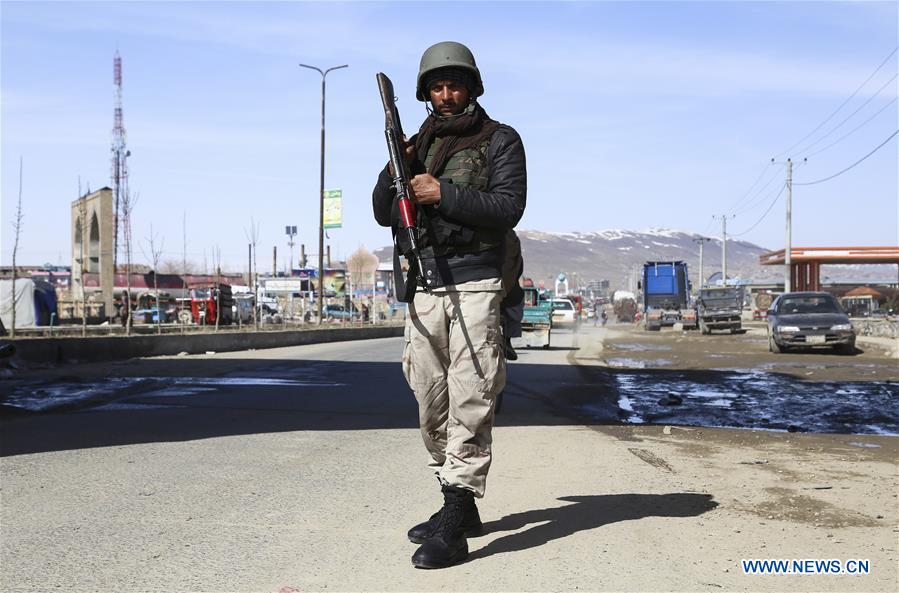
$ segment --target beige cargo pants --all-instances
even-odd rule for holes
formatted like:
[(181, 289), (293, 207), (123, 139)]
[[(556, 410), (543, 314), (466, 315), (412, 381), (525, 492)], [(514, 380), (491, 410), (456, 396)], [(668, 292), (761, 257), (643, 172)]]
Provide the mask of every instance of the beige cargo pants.
[(410, 306), (405, 328), (405, 344), (403, 356), (403, 372), (418, 401), (421, 434), (431, 458), (429, 466), (435, 470), (442, 484), (472, 490), (477, 497), (483, 497), (491, 459), (492, 427), (496, 395), (505, 387), (506, 365), (500, 340), (500, 305), (502, 291), (498, 278), (496, 282), (470, 283), (432, 294), (418, 292)]

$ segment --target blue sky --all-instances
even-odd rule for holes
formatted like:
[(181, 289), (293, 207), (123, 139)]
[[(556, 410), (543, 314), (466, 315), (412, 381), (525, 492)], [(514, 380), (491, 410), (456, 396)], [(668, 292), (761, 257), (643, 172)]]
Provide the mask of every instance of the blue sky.
[[(454, 38), (474, 50), (487, 89), (480, 102), (493, 117), (517, 128), (528, 155), (529, 203), (519, 228), (560, 232), (666, 227), (707, 234), (721, 233), (712, 215), (736, 214), (727, 230), (764, 247), (783, 248), (784, 196), (773, 202), (786, 177), (783, 165), (770, 165), (771, 157), (811, 158), (793, 172), (796, 183), (819, 180), (843, 169), (871, 151), (897, 129), (896, 53), (818, 132), (799, 142), (843, 104), (897, 46), (897, 3), (735, 2), (430, 3), (0, 2), (0, 168), (2, 264), (10, 263), (20, 155), (24, 160), (24, 226), (17, 260), (26, 264), (70, 263), (69, 203), (77, 197), (79, 177), (94, 190), (109, 183), (113, 96), (112, 61), (117, 49), (123, 58), (124, 102), (132, 191), (139, 195), (133, 218), (133, 236), (142, 245), (152, 229), (166, 241), (164, 259), (181, 260), (183, 215), (188, 220), (188, 258), (201, 266), (218, 247), (226, 269), (244, 270), (251, 217), (259, 225), (259, 267), (270, 270), (272, 246), (277, 244), (282, 267), (288, 256), (284, 225), (296, 224), (309, 257), (317, 252), (320, 107), (320, 77), (297, 64), (351, 66), (328, 75), (326, 187), (344, 190), (344, 228), (329, 232), (333, 254), (344, 257), (363, 244), (370, 249), (390, 244), (389, 231), (373, 223), (369, 193), (386, 158), (381, 110), (374, 75), (382, 70), (394, 80), (405, 127), (414, 132), (426, 113), (413, 94), (420, 53), (433, 42)], [(793, 188), (793, 245), (895, 245), (899, 239), (896, 137), (864, 162), (829, 182)]]

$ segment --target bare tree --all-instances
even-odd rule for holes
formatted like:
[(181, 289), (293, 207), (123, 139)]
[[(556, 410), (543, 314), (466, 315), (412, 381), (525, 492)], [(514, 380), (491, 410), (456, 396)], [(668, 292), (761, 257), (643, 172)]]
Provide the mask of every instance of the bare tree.
[(78, 212), (78, 227), (77, 232), (80, 237), (80, 275), (82, 323), (82, 337), (86, 336), (87, 315), (86, 298), (86, 293), (84, 284), (85, 262), (85, 246), (89, 227), (87, 223), (87, 209), (86, 194), (82, 195), (81, 190), (81, 180), (79, 175), (78, 184), (78, 200), (77, 204)]
[[(363, 279), (375, 273), (379, 263), (379, 259), (375, 256), (362, 245), (356, 250), (347, 259), (347, 268), (351, 277), (350, 289), (352, 290), (353, 284), (357, 284), (357, 288), (361, 288), (364, 284)], [(352, 307), (352, 291), (350, 302)]]
[(150, 256), (153, 263), (154, 289), (156, 306), (157, 328), (157, 333), (161, 335), (161, 312), (159, 307), (160, 301), (158, 287), (158, 274), (157, 272), (164, 246), (164, 238), (160, 241), (155, 234), (151, 223), (150, 230), (150, 236), (144, 239), (150, 251)]
[(15, 338), (16, 324), (16, 312), (18, 297), (16, 286), (18, 276), (17, 272), (16, 263), (17, 252), (22, 226), (23, 215), (22, 210), (22, 188), (23, 166), (23, 157), (20, 156), (19, 181), (17, 209), (13, 224), (15, 231), (15, 236), (14, 247), (12, 253), (12, 297), (11, 301), (12, 307), (12, 326), (10, 329), (10, 334), (11, 338)]
[[(123, 314), (127, 316), (124, 320), (126, 331), (126, 335), (130, 336), (132, 324), (131, 302), (132, 292), (131, 280), (132, 268), (132, 255), (133, 251), (132, 238), (132, 226), (131, 221), (133, 209), (139, 198), (139, 194), (131, 195), (130, 188), (126, 185), (122, 198), (121, 206), (123, 219), (123, 230), (125, 245), (126, 267), (126, 293), (124, 296), (122, 308)], [(156, 268), (154, 264), (154, 282), (155, 278)]]
[[(255, 331), (259, 331), (256, 301), (256, 296), (258, 293), (258, 288), (256, 280), (258, 279), (258, 269), (256, 263), (256, 246), (259, 235), (259, 226), (251, 216), (251, 226), (249, 230), (244, 229), (247, 239), (251, 246), (252, 258), (252, 268), (249, 272), (248, 277), (248, 281), (251, 294), (253, 294), (253, 318)], [(240, 311), (238, 307), (238, 316), (240, 315)]]
[(182, 267), (181, 271), (182, 281), (182, 294), (181, 307), (178, 313), (178, 317), (182, 335), (185, 333), (185, 328), (186, 324), (183, 319), (183, 308), (185, 300), (188, 296), (187, 283), (186, 277), (188, 273), (187, 261), (186, 257), (187, 247), (186, 218), (186, 211), (183, 211), (182, 222), (183, 249), (182, 254)]
[(219, 247), (217, 244), (213, 249), (213, 263), (215, 267), (215, 280), (214, 285), (215, 289), (216, 309), (216, 314), (215, 331), (217, 332), (219, 329), (222, 316), (221, 305), (221, 252)]
[(160, 272), (164, 274), (173, 274), (184, 275), (196, 273), (197, 267), (193, 261), (187, 261), (185, 256), (181, 260), (174, 259), (167, 259), (161, 262), (160, 267)]

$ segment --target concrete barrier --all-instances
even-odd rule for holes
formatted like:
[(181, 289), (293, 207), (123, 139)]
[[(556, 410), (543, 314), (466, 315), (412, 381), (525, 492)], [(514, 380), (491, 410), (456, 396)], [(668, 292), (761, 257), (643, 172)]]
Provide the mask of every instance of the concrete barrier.
[(16, 339), (15, 344), (18, 358), (28, 362), (41, 363), (94, 362), (151, 356), (174, 355), (184, 352), (194, 354), (210, 351), (220, 352), (284, 347), (308, 344), (391, 337), (403, 335), (403, 326), (361, 327), (343, 327), (297, 330), (254, 332), (228, 332), (169, 335), (83, 337)]

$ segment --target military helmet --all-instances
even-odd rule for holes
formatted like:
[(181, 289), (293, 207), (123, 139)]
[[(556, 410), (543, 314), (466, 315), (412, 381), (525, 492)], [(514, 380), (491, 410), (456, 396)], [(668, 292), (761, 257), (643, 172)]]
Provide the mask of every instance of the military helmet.
[(427, 92), (423, 87), (427, 73), (441, 68), (450, 67), (460, 68), (473, 74), (476, 88), (470, 89), (473, 98), (481, 96), (484, 92), (482, 80), (473, 55), (469, 48), (459, 42), (445, 41), (433, 45), (426, 50), (421, 59), (417, 82), (416, 96), (419, 101), (427, 101)]

